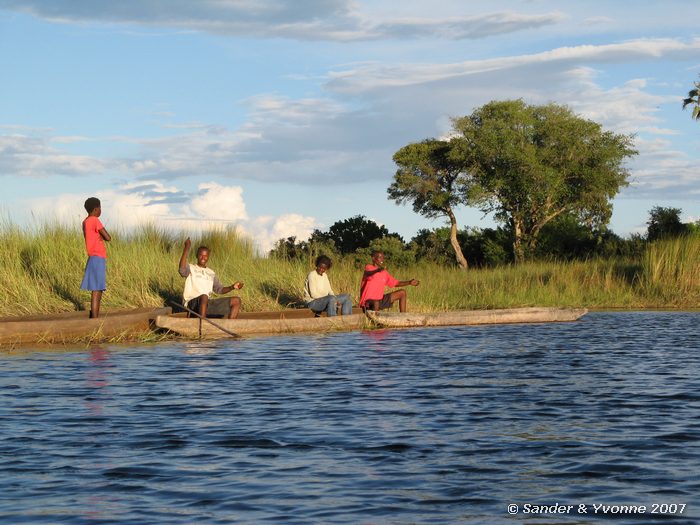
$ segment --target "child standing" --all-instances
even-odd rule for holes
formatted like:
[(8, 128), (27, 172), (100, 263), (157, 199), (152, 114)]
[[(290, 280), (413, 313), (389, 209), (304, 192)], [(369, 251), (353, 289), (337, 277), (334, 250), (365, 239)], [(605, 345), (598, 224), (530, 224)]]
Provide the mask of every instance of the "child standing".
[(91, 197), (86, 200), (84, 205), (88, 215), (82, 224), (88, 258), (83, 279), (81, 285), (81, 289), (91, 291), (91, 301), (90, 318), (98, 318), (102, 293), (106, 288), (106, 248), (105, 241), (110, 241), (111, 237), (107, 232), (99, 219), (101, 212), (101, 204), (99, 198)]

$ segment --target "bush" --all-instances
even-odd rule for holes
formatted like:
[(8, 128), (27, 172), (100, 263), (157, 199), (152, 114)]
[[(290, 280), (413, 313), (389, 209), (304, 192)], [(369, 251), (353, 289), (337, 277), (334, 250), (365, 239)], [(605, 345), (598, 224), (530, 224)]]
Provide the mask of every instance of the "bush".
[(394, 267), (405, 267), (415, 263), (416, 259), (415, 253), (411, 248), (407, 248), (400, 238), (392, 236), (382, 238), (373, 240), (367, 248), (361, 248), (357, 250), (354, 255), (355, 263), (356, 267), (361, 267), (368, 263), (371, 259), (371, 254), (374, 250), (383, 252), (389, 266)]

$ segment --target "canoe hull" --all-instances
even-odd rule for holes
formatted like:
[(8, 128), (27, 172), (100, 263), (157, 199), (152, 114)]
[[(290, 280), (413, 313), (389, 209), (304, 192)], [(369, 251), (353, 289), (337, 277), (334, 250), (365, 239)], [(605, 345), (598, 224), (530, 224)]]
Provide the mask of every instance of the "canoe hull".
[(563, 322), (575, 321), (587, 313), (587, 308), (547, 308), (535, 307), (531, 308), (499, 309), (493, 310), (472, 310), (445, 312), (423, 313), (375, 312), (368, 311), (367, 314), (374, 324), (380, 327), (390, 327), (395, 328), (404, 327), (441, 326), (534, 323)]
[(106, 311), (97, 319), (88, 319), (88, 312), (72, 312), (61, 314), (7, 318), (0, 319), (0, 346), (8, 346), (23, 345), (34, 343), (41, 344), (65, 344), (77, 342), (94, 341), (132, 337), (145, 333), (150, 330), (152, 321), (159, 315), (171, 313), (171, 308), (163, 308), (143, 308), (128, 310)]
[(222, 338), (230, 338), (232, 333), (240, 336), (303, 333), (315, 332), (320, 333), (361, 329), (367, 320), (363, 314), (355, 314), (331, 317), (288, 316), (283, 313), (272, 315), (267, 313), (260, 318), (214, 319), (210, 322), (198, 319), (167, 315), (158, 316), (155, 320), (156, 326), (189, 338), (217, 339)]
[(277, 312), (244, 313), (237, 319), (213, 319), (209, 321), (185, 317), (181, 315), (160, 315), (155, 320), (155, 326), (189, 338), (218, 339), (236, 336), (288, 334), (299, 333), (320, 333), (359, 329), (372, 327), (389, 328), (437, 326), (559, 322), (574, 321), (586, 313), (587, 309), (543, 308), (517, 308), (515, 309), (480, 310), (426, 313), (368, 312), (366, 316), (360, 313), (345, 316), (325, 317), (315, 317), (307, 310), (292, 310)]

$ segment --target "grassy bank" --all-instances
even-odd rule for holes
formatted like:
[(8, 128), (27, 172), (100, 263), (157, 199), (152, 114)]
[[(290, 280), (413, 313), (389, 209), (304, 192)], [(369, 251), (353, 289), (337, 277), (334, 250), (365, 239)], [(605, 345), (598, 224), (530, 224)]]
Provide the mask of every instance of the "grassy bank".
[[(585, 306), (591, 308), (700, 308), (700, 237), (687, 237), (651, 244), (641, 260), (610, 259), (563, 263), (535, 262), (522, 265), (464, 271), (431, 264), (418, 263), (408, 268), (393, 268), (388, 260), (389, 269), (400, 279), (418, 278), (422, 286), (409, 289), (409, 309), (429, 311), (455, 309), (530, 306)], [(78, 229), (55, 225), (21, 228), (7, 224), (0, 227), (0, 239), (7, 255), (0, 263), (0, 316), (88, 309), (90, 294), (79, 289), (86, 258), (82, 236)], [(145, 228), (129, 235), (116, 231), (111, 232), (114, 240), (108, 245), (108, 289), (103, 298), (103, 308), (118, 308), (162, 305), (169, 300), (179, 300), (184, 282), (176, 270), (184, 238), (150, 228)], [(312, 267), (312, 261), (282, 261), (256, 257), (252, 243), (231, 231), (218, 231), (192, 239), (193, 245), (206, 244), (211, 248), (210, 266), (215, 269), (225, 285), (239, 279), (246, 283), (240, 293), (246, 311), (277, 309), (300, 303), (305, 275)], [(357, 303), (361, 271), (350, 262), (340, 261), (331, 269), (330, 276), (335, 292), (349, 292)]]

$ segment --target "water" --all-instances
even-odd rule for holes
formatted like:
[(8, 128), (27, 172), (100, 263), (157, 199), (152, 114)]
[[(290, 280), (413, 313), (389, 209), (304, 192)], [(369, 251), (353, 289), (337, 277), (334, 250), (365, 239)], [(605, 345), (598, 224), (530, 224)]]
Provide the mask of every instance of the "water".
[[(0, 523), (226, 524), (230, 523), (435, 524), (466, 523), (700, 523), (700, 372), (699, 313), (641, 313), (590, 313), (578, 323), (403, 330), (132, 347), (111, 346), (71, 352), (28, 352), (0, 355)], [(645, 515), (610, 514), (594, 514), (594, 504), (648, 506)], [(678, 513), (681, 509), (668, 504), (686, 504), (684, 512), (670, 518), (651, 513), (653, 505), (664, 505), (655, 510)], [(558, 504), (566, 511), (562, 514), (544, 513), (530, 506)], [(518, 504), (518, 514), (508, 515), (508, 504)]]

